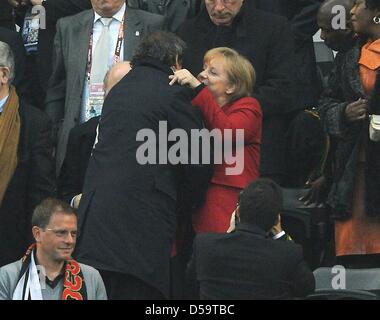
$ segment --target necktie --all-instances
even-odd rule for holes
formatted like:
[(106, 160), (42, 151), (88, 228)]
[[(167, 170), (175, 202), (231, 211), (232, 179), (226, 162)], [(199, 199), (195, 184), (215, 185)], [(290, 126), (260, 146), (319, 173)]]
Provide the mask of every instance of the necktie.
[(100, 18), (103, 25), (102, 31), (95, 48), (93, 56), (93, 61), (91, 71), (91, 83), (103, 83), (104, 78), (109, 66), (109, 54), (111, 42), (111, 39), (109, 30), (109, 26), (113, 18)]

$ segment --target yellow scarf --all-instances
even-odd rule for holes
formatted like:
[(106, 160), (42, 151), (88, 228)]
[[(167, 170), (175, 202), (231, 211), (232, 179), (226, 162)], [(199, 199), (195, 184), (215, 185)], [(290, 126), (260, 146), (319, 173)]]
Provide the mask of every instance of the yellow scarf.
[(1, 205), (9, 183), (13, 175), (17, 165), (17, 154), (20, 132), (19, 100), (14, 87), (12, 86), (6, 103), (5, 103), (3, 111), (0, 116), (0, 207)]

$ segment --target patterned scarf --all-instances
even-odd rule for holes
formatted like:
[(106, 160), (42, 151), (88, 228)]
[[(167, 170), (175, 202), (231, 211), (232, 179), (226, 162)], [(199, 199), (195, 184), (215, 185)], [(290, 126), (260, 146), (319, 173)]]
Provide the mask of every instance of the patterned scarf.
[[(37, 272), (37, 267), (34, 261), (34, 250), (37, 244), (32, 244), (27, 251), (22, 259), (22, 267), (20, 273), (19, 280), (13, 295), (13, 300), (42, 300), (41, 286), (39, 280), (39, 276)], [(65, 263), (65, 270), (63, 287), (62, 300), (87, 300), (87, 291), (83, 275), (81, 271), (79, 263), (74, 260), (67, 260)]]

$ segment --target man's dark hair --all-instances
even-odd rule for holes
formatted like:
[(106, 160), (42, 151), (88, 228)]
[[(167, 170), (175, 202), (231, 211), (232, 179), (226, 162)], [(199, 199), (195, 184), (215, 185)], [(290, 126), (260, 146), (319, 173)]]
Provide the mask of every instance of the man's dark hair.
[(67, 203), (57, 199), (51, 198), (47, 198), (40, 203), (35, 209), (33, 213), (32, 220), (32, 226), (37, 226), (41, 228), (46, 228), (50, 221), (52, 215), (56, 213), (60, 213), (69, 215), (73, 215), (77, 216), (76, 210)]
[(134, 56), (132, 60), (132, 65), (138, 60), (149, 58), (158, 60), (166, 65), (172, 66), (176, 64), (176, 59), (178, 56), (178, 62), (181, 62), (182, 58), (186, 45), (184, 41), (174, 34), (169, 32), (158, 31), (148, 35), (142, 41), (137, 48)]
[(281, 188), (272, 180), (265, 178), (260, 178), (244, 189), (240, 196), (239, 204), (240, 222), (251, 224), (259, 227), (267, 232), (275, 225), (277, 217), (283, 206), (283, 197)]

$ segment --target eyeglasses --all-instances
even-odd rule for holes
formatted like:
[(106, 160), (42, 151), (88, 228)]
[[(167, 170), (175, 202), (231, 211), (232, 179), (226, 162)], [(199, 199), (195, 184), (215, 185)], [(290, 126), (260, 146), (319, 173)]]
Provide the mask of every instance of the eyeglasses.
[[(220, 0), (223, 5), (226, 6), (234, 4), (237, 1), (235, 0)], [(205, 0), (205, 2), (209, 4), (214, 6), (219, 0)]]
[(48, 231), (52, 231), (57, 237), (61, 238), (65, 238), (70, 234), (72, 238), (77, 238), (78, 236), (78, 231), (71, 231), (59, 229), (55, 229), (47, 228), (44, 230)]

